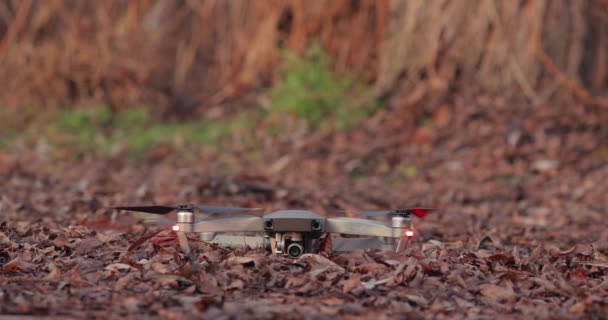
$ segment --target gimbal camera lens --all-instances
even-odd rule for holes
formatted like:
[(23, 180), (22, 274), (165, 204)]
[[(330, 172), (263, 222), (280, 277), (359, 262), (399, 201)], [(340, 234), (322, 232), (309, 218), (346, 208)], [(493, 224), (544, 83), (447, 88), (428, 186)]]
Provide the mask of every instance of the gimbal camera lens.
[(304, 250), (304, 248), (298, 243), (293, 243), (288, 246), (287, 251), (288, 256), (292, 258), (296, 258), (302, 255)]

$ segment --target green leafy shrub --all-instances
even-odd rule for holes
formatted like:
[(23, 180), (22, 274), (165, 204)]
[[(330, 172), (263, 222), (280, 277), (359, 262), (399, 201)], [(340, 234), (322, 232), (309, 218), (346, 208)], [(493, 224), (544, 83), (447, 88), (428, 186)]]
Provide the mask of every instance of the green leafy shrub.
[(271, 105), (273, 111), (289, 113), (298, 118), (306, 120), (310, 126), (315, 127), (329, 125), (339, 128), (348, 128), (356, 124), (375, 110), (377, 105), (374, 101), (369, 102), (369, 90), (348, 75), (337, 75), (332, 72), (330, 59), (318, 43), (314, 43), (302, 57), (290, 52), (285, 52), (284, 55), (282, 79), (276, 83), (272, 90)]
[(180, 123), (170, 123), (162, 122), (152, 116), (148, 109), (140, 108), (132, 108), (122, 111), (114, 111), (106, 106), (99, 106), (86, 108), (66, 108), (56, 112), (35, 117), (30, 121), (23, 121), (19, 115), (12, 115), (10, 119), (4, 116), (7, 125), (2, 125), (0, 148), (11, 148), (14, 141), (36, 142), (42, 139), (61, 153), (76, 156), (83, 154), (100, 155), (106, 155), (119, 146), (129, 155), (135, 158), (139, 158), (155, 148), (164, 145), (177, 146), (190, 145), (194, 146), (201, 145), (219, 146), (219, 141), (231, 135), (235, 129), (250, 130), (254, 125), (246, 114), (238, 114), (232, 118), (221, 121), (210, 121), (201, 119)]

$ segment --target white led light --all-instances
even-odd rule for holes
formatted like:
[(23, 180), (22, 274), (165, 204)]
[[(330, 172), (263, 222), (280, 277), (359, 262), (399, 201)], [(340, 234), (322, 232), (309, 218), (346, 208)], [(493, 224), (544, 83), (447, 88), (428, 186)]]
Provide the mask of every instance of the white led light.
[(414, 236), (414, 232), (411, 230), (406, 230), (405, 232), (405, 236), (409, 237), (413, 237)]
[(179, 225), (174, 225), (172, 228), (173, 231), (179, 231), (180, 229)]

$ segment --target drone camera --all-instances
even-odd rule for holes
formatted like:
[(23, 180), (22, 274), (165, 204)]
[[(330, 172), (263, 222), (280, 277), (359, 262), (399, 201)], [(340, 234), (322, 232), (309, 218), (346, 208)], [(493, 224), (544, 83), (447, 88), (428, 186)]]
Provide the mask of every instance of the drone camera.
[(304, 251), (304, 250), (303, 246), (299, 243), (292, 243), (288, 246), (287, 251), (287, 253), (289, 257), (294, 258), (301, 256)]

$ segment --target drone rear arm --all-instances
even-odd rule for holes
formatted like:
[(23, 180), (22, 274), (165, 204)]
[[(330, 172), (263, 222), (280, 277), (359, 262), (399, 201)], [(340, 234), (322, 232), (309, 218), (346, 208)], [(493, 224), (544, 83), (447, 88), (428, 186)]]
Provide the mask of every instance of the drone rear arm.
[(266, 237), (260, 236), (249, 236), (231, 235), (217, 234), (211, 242), (219, 245), (228, 246), (239, 247), (262, 248), (266, 248), (270, 246), (269, 241)]
[(180, 231), (189, 232), (195, 232), (202, 233), (209, 232), (213, 233), (220, 232), (264, 232), (263, 223), (263, 219), (255, 216), (247, 216), (245, 217), (233, 217), (218, 219), (203, 220), (193, 224), (187, 223), (178, 223), (179, 229)]
[(402, 237), (402, 229), (389, 226), (382, 222), (364, 219), (341, 217), (334, 218), (327, 218), (325, 224), (325, 231), (329, 233), (336, 233), (345, 234), (366, 236), (387, 237), (398, 238)]
[(348, 252), (353, 251), (359, 249), (375, 249), (388, 250), (390, 251), (394, 250), (394, 245), (389, 243), (389, 245), (377, 237), (364, 237), (360, 238), (332, 238), (332, 252)]

